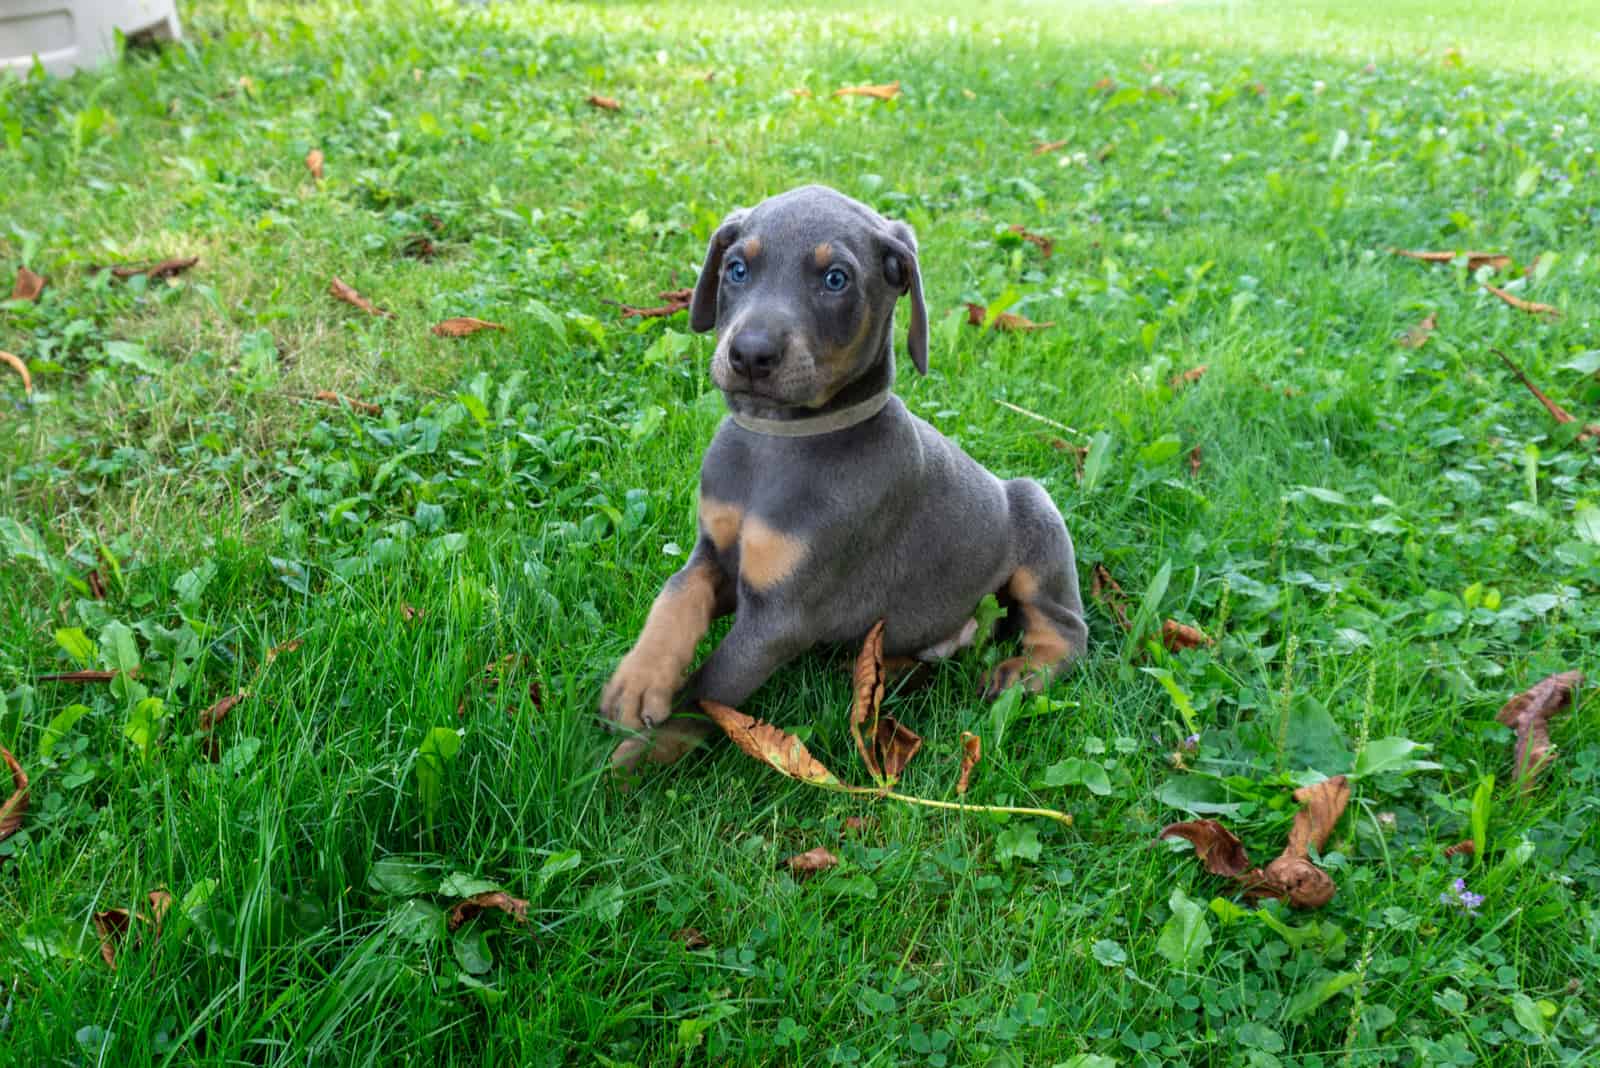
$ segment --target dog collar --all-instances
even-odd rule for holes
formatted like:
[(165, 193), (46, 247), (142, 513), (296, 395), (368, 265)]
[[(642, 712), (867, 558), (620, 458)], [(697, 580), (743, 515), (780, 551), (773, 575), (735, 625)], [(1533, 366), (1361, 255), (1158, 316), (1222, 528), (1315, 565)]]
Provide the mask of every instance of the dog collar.
[(794, 438), (817, 436), (849, 428), (874, 417), (884, 408), (890, 398), (890, 392), (886, 390), (849, 406), (817, 415), (789, 420), (763, 418), (731, 413), (733, 419), (737, 425), (752, 432), (769, 436)]

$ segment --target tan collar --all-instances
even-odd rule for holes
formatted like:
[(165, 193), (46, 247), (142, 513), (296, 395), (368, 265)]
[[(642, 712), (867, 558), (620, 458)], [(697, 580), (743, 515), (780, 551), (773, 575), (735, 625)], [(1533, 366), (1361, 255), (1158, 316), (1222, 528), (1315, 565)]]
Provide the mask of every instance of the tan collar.
[(852, 405), (817, 415), (788, 420), (763, 418), (731, 413), (736, 424), (749, 431), (770, 436), (792, 438), (818, 436), (849, 428), (870, 419), (879, 413), (888, 402), (890, 392), (885, 390)]

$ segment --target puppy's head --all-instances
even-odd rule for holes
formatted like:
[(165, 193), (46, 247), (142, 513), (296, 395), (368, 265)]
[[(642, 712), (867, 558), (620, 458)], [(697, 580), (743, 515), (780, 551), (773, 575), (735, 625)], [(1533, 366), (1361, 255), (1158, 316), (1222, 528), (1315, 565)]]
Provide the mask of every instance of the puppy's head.
[(851, 384), (892, 358), (892, 319), (900, 295), (912, 298), (908, 350), (919, 373), (927, 373), (927, 326), (915, 237), (908, 225), (886, 219), (859, 202), (825, 187), (808, 185), (730, 214), (714, 234), (692, 298), (691, 327), (699, 332), (717, 329), (711, 376), (736, 411), (769, 408), (820, 409)]

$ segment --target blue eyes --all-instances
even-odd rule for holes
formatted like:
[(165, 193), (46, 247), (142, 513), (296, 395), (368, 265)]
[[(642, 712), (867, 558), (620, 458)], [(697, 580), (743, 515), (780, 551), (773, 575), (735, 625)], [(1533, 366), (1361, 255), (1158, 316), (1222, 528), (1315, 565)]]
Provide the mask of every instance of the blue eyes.
[[(822, 276), (823, 287), (830, 293), (839, 293), (847, 289), (850, 283), (850, 277), (847, 271), (840, 267), (835, 266), (828, 269)], [(730, 259), (724, 269), (724, 276), (727, 281), (736, 285), (745, 283), (750, 278), (750, 269), (744, 261), (739, 259)]]
[(747, 280), (749, 273), (747, 265), (742, 260), (731, 260), (726, 268), (726, 277), (731, 283), (740, 284)]
[(823, 276), (824, 287), (831, 292), (841, 292), (849, 285), (849, 276), (842, 268), (832, 267)]

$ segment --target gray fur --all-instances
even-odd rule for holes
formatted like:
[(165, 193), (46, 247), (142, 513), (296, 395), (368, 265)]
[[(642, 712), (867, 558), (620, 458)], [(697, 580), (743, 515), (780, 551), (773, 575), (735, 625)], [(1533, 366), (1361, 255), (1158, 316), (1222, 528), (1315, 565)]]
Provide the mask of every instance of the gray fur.
[[(780, 666), (818, 642), (858, 642), (876, 620), (884, 617), (886, 656), (942, 656), (970, 640), (972, 612), (984, 595), (997, 592), (1024, 624), (1024, 647), (1054, 650), (1048, 662), (1009, 660), (988, 684), (991, 694), (1019, 679), (1037, 688), (1087, 644), (1071, 538), (1049, 495), (1032, 479), (999, 480), (892, 396), (878, 414), (845, 429), (808, 437), (773, 437), (724, 420), (702, 459), (700, 535), (687, 565), (667, 583), (663, 599), (699, 580), (713, 615), (735, 611), (735, 622), (715, 651), (675, 694), (662, 691), (679, 679), (648, 659), (671, 635), (665, 627), (625, 658), (601, 699), (601, 715), (621, 727), (644, 732), (619, 746), (613, 763), (672, 760), (694, 746), (711, 728), (689, 708), (703, 697), (738, 706)], [(711, 372), (732, 413), (772, 420), (802, 420), (852, 405), (889, 388), (894, 378), (892, 315), (899, 296), (912, 297), (908, 348), (919, 371), (926, 369), (927, 327), (915, 238), (910, 228), (824, 186), (807, 186), (731, 214), (714, 235), (693, 297), (691, 325), (719, 331)], [(849, 275), (843, 292), (830, 292), (825, 274), (835, 266)], [(707, 507), (735, 517), (721, 526), (707, 522)], [(691, 651), (700, 634), (684, 633), (675, 652)], [(663, 723), (662, 708), (681, 709)]]

